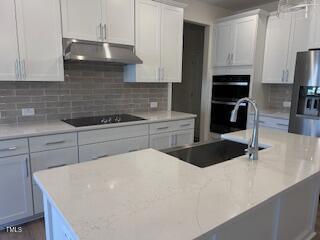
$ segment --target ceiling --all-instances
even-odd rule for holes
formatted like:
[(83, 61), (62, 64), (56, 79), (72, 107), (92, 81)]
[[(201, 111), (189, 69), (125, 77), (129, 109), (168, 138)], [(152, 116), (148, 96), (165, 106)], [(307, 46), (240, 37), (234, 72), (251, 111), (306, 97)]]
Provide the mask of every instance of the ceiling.
[(213, 4), (217, 6), (235, 11), (251, 8), (257, 6), (268, 3), (273, 2), (275, 2), (275, 0), (203, 0), (205, 1)]

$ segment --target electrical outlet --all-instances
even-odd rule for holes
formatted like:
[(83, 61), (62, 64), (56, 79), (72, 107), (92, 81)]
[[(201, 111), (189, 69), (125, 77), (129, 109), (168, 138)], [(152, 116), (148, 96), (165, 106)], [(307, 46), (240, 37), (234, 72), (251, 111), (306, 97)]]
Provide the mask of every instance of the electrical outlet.
[(150, 108), (158, 108), (158, 102), (150, 102)]
[(34, 116), (35, 114), (35, 109), (33, 108), (23, 108), (22, 111), (22, 116)]
[(291, 106), (291, 102), (289, 101), (284, 101), (283, 103), (283, 107), (288, 108), (292, 107)]

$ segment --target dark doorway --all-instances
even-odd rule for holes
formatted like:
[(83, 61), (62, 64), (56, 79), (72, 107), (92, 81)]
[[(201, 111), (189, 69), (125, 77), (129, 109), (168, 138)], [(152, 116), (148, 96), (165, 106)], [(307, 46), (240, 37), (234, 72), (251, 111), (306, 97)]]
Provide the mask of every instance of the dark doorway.
[(173, 84), (172, 89), (172, 110), (196, 114), (197, 116), (195, 123), (195, 140), (198, 141), (200, 134), (200, 124), (201, 102), (202, 81), (203, 67), (203, 53), (204, 49), (205, 27), (195, 24), (185, 22), (184, 25), (183, 61), (182, 74), (182, 83)]

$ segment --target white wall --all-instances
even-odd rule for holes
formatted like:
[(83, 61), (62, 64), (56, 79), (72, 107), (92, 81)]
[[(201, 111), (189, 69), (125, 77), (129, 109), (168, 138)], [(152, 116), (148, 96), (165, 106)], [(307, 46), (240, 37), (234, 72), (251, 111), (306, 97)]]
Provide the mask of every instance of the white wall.
[(200, 140), (207, 140), (209, 136), (210, 130), (210, 122), (211, 100), (211, 96), (212, 66), (212, 61), (213, 35), (213, 25), (216, 19), (233, 14), (233, 12), (229, 10), (218, 7), (208, 3), (194, 0), (177, 0), (189, 5), (185, 9), (184, 20), (200, 24), (206, 27), (205, 37), (204, 56), (204, 64), (202, 86), (201, 112), (200, 135)]

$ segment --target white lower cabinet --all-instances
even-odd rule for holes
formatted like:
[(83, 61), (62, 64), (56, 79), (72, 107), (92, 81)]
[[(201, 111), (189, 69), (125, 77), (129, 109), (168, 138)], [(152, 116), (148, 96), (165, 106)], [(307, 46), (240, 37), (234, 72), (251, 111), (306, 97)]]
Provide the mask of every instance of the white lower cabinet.
[(148, 136), (140, 136), (142, 137), (137, 137), (117, 140), (100, 143), (79, 146), (79, 161), (82, 162), (93, 160), (118, 154), (136, 151), (148, 148)]
[[(64, 166), (74, 164), (78, 162), (78, 151), (76, 146), (71, 148), (60, 149), (33, 153), (31, 155), (31, 172), (33, 173), (42, 170), (55, 168)], [(38, 214), (43, 212), (42, 194), (37, 185), (33, 181), (33, 198), (34, 210), (34, 214)]]
[(172, 132), (162, 133), (158, 134), (150, 135), (150, 139), (149, 143), (150, 147), (159, 150), (168, 149), (168, 148), (181, 146), (191, 144), (194, 142), (194, 129), (190, 129), (186, 130)]
[[(276, 117), (261, 115), (260, 114), (259, 122), (259, 126), (263, 128), (273, 129), (276, 130), (286, 132), (288, 132), (289, 124), (289, 119)], [(250, 114), (248, 118), (247, 127), (248, 128), (253, 128), (254, 122), (254, 115), (252, 114)]]
[(32, 201), (31, 184), (31, 176), (29, 166), (29, 159), (28, 155), (20, 155), (16, 156), (0, 158), (0, 192), (1, 190), (0, 199), (0, 226), (5, 226), (5, 224), (29, 217), (33, 215)]

